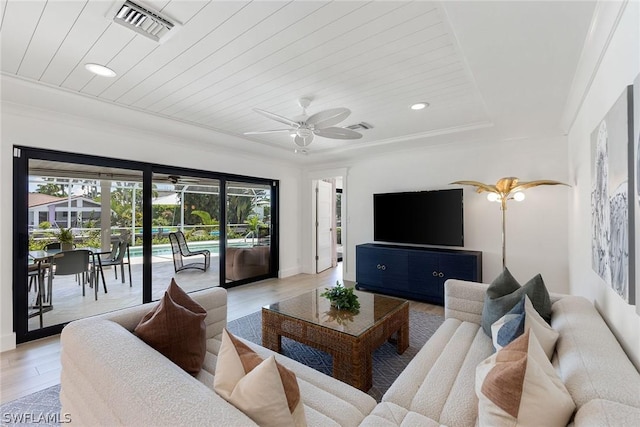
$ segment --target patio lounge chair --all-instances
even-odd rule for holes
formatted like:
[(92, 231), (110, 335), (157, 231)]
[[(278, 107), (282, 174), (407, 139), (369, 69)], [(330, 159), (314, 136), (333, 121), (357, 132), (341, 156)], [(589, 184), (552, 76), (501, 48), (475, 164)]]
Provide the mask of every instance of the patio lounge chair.
[[(210, 250), (205, 250), (191, 251), (188, 247), (183, 233), (180, 231), (168, 234), (171, 243), (173, 255), (174, 267), (176, 273), (183, 270), (191, 268), (201, 269), (206, 272), (210, 264)], [(195, 256), (204, 256), (204, 262), (183, 263), (183, 258), (192, 257)]]

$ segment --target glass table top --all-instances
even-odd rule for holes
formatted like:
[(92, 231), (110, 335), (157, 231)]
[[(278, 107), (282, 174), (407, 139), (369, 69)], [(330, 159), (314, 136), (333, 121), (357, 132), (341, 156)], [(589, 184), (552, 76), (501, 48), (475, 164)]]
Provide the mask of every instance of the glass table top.
[(263, 308), (280, 314), (346, 333), (355, 336), (361, 335), (390, 313), (408, 301), (402, 299), (358, 291), (353, 292), (358, 296), (360, 308), (357, 313), (333, 308), (327, 298), (320, 296), (325, 290), (324, 286), (296, 297), (265, 306)]

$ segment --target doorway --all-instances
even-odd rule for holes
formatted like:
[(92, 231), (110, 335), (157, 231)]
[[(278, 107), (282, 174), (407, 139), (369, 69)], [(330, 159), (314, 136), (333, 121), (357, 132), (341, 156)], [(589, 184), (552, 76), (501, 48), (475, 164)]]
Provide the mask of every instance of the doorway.
[(329, 178), (318, 179), (313, 181), (314, 194), (313, 201), (313, 241), (314, 269), (316, 274), (338, 265), (344, 256), (343, 238), (344, 234), (344, 225), (342, 220), (345, 206), (343, 196), (343, 176), (334, 176)]

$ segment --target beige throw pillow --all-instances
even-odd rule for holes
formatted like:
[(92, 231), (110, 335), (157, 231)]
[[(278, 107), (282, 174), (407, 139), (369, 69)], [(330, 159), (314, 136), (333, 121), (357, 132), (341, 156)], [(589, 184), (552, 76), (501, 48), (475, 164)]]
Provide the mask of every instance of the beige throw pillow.
[(133, 331), (139, 338), (189, 373), (195, 375), (201, 370), (206, 352), (206, 326), (205, 322), (206, 310), (188, 296), (173, 280), (158, 305), (144, 316)]
[(214, 389), (218, 394), (238, 408), (258, 424), (263, 427), (300, 426), (306, 426), (304, 408), (295, 374), (278, 363), (273, 355), (264, 360), (246, 345), (231, 334), (225, 329), (222, 335), (222, 342), (218, 356), (214, 379)]
[(496, 427), (507, 426), (542, 426), (551, 427), (567, 425), (575, 409), (575, 405), (566, 388), (556, 373), (534, 334), (529, 330), (498, 352), (482, 362), (476, 367), (476, 393), (479, 399), (478, 416), (479, 425)]

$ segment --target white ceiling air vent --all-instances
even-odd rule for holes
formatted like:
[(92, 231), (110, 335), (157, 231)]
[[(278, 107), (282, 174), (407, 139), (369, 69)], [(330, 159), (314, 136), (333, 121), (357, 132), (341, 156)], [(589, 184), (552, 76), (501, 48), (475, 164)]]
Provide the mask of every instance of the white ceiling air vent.
[(352, 130), (367, 130), (373, 128), (374, 126), (368, 123), (364, 122), (361, 122), (359, 123), (347, 126), (345, 127)]
[(178, 27), (175, 23), (160, 15), (160, 13), (139, 5), (127, 0), (114, 12), (113, 21), (135, 31), (140, 34), (160, 43), (164, 42), (171, 33), (171, 35), (176, 31)]

